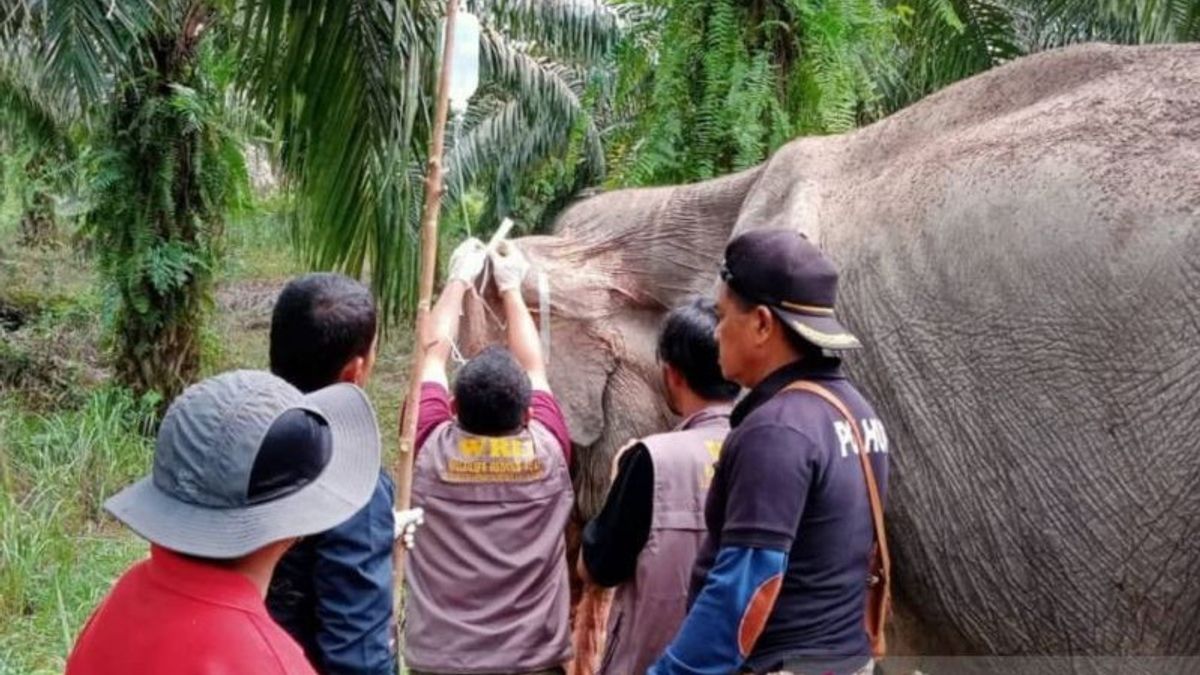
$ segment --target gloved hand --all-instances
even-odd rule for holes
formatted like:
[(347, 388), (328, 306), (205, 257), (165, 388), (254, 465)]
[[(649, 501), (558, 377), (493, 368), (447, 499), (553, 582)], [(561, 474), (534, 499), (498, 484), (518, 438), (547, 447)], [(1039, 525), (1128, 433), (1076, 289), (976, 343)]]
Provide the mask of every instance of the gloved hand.
[(394, 510), (394, 539), (401, 540), (406, 549), (411, 550), (415, 547), (415, 537), (417, 529), (424, 523), (424, 512), (421, 506), (404, 510)]
[(507, 241), (501, 241), (490, 255), (497, 288), (502, 293), (509, 290), (520, 288), (523, 280), (530, 268), (530, 264), (515, 244)]
[(450, 259), (449, 266), (448, 281), (460, 280), (470, 284), (482, 271), (486, 258), (486, 252), (484, 244), (477, 238), (472, 237), (459, 244), (453, 252)]

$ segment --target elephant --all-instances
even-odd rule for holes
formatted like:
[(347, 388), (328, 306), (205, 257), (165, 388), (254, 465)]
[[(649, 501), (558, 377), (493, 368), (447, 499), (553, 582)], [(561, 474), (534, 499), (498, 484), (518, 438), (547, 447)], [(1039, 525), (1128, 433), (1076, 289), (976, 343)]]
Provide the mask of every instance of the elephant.
[[(602, 505), (613, 452), (630, 439), (668, 427), (672, 418), (662, 402), (653, 340), (662, 314), (689, 294), (712, 294), (726, 241), (753, 228), (794, 228), (819, 245), (841, 268), (840, 316), (865, 344), (844, 361), (852, 379), (867, 392), (887, 425), (892, 472), (887, 518), (893, 561), (900, 650), (923, 655), (1098, 657), (1026, 663), (1029, 672), (1100, 671), (1103, 658), (1200, 655), (1200, 489), (1200, 337), (1200, 45), (1129, 47), (1089, 44), (1023, 57), (938, 92), (886, 119), (847, 134), (794, 139), (759, 166), (700, 184), (609, 191), (576, 202), (560, 215), (551, 234), (517, 240), (540, 274), (528, 276), (522, 291), (550, 332), (550, 381), (565, 409), (576, 451), (578, 509), (587, 518)], [(497, 336), (486, 294), (468, 303), (460, 338), (468, 352)]]

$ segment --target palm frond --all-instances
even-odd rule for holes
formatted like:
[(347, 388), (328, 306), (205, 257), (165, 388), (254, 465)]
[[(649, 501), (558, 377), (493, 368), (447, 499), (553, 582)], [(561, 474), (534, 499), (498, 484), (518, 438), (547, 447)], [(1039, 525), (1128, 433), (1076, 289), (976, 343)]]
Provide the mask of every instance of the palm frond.
[(481, 33), (481, 81), (494, 90), (490, 96), (476, 97), (471, 107), (481, 106), (491, 114), (468, 111), (476, 117), (465, 120), (465, 131), (448, 153), (446, 165), (451, 197), (457, 197), (463, 187), (473, 184), (489, 172), (494, 183), (509, 183), (518, 175), (529, 170), (562, 148), (574, 128), (581, 129), (585, 150), (580, 162), (587, 173), (598, 177), (604, 174), (604, 155), (599, 133), (580, 99), (583, 84), (580, 71), (548, 59), (535, 57), (509, 45), (500, 34), (486, 27)]
[(480, 19), (481, 23), (515, 41), (535, 46), (538, 52), (561, 61), (568, 61), (578, 64), (596, 63), (607, 55), (620, 36), (620, 18), (617, 12), (602, 0), (468, 0), (467, 5)]
[[(706, 3), (675, 1), (667, 4), (664, 15), (657, 20), (634, 25), (617, 49), (619, 76), (616, 95), (617, 107), (623, 117), (632, 121), (619, 142), (618, 163), (609, 182), (615, 186), (675, 183), (711, 175), (721, 160), (713, 151), (703, 149), (711, 138), (700, 136), (697, 145), (701, 153), (696, 163), (688, 162), (690, 140), (685, 141), (685, 134), (694, 124), (697, 114), (692, 101), (694, 90), (700, 86), (705, 93), (715, 73), (704, 70), (701, 55), (707, 54), (706, 23), (710, 9)], [(725, 70), (730, 65), (727, 59), (720, 67)]]
[(511, 45), (506, 39), (495, 31), (486, 28), (481, 31), (480, 54), (480, 80), (491, 82), (520, 99), (526, 106), (531, 114), (543, 116), (545, 122), (551, 123), (571, 120), (581, 108), (580, 94), (583, 84), (583, 74), (576, 69), (545, 57), (537, 57)]
[(8, 135), (11, 140), (19, 136), (32, 141), (38, 145), (50, 147), (66, 147), (69, 128), (78, 111), (74, 101), (64, 96), (57, 90), (45, 85), (45, 73), (37, 60), (31, 57), (32, 50), (14, 48), (10, 44), (10, 49), (0, 55), (0, 136)]
[(245, 25), (253, 91), (283, 139), (282, 160), (289, 184), (299, 192), (298, 225), (299, 243), (310, 262), (319, 268), (337, 267), (357, 277), (368, 273), (386, 316), (395, 317), (412, 302), (416, 276), (416, 234), (412, 217), (421, 202), (420, 184), (410, 179), (411, 167), (423, 165), (435, 66), (436, 17), (428, 13), (428, 4), (419, 0), (396, 0), (395, 4), (370, 0), (261, 0), (247, 7)]
[(0, 9), (0, 57), (7, 65), (10, 76), (19, 76), (38, 89), (38, 97), (68, 106), (61, 110), (60, 117), (68, 114), (81, 116), (93, 110), (104, 110), (102, 105), (118, 80), (129, 75), (134, 64), (144, 56), (142, 38), (155, 18), (155, 7), (150, 3), (127, 0), (65, 0), (50, 2), (31, 0), (13, 0)]
[[(449, 187), (447, 197), (456, 201), (466, 187), (474, 184), (490, 172), (509, 174), (522, 167), (528, 157), (529, 142), (524, 138), (530, 133), (531, 125), (520, 102), (514, 99), (497, 106), (489, 116), (473, 125), (471, 129), (455, 142), (447, 157), (447, 183)], [(524, 146), (522, 153), (517, 150), (518, 145)]]
[(949, 84), (1018, 57), (1023, 54), (1016, 18), (1009, 3), (1002, 0), (890, 0), (891, 7), (904, 10), (904, 19), (899, 30), (901, 71), (888, 104), (889, 109), (899, 108)]
[(114, 81), (128, 74), (136, 60), (142, 58), (141, 49), (144, 45), (141, 39), (154, 20), (153, 4), (131, 0), (57, 0), (38, 4), (30, 16), (41, 23), (42, 41), (47, 72), (63, 80), (87, 105), (102, 100), (112, 88)]
[(1200, 4), (1192, 0), (1046, 0), (1039, 2), (1022, 0), (1013, 3), (1016, 10), (1024, 12), (1028, 17), (1029, 34), (1027, 40), (1031, 50), (1050, 48), (1077, 42), (1099, 40), (1130, 44), (1140, 44), (1197, 40), (1200, 36)]

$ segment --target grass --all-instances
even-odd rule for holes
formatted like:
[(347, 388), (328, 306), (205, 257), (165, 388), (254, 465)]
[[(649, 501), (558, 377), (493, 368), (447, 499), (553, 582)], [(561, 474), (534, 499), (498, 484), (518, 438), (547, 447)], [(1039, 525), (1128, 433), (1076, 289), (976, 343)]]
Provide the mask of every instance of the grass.
[[(147, 545), (102, 512), (103, 500), (147, 471), (152, 457), (152, 399), (139, 400), (110, 382), (103, 355), (104, 302), (89, 261), (66, 245), (39, 251), (16, 247), (13, 222), (0, 222), (0, 309), (18, 307), (23, 319), (15, 331), (0, 325), (0, 618), (0, 675), (62, 672), (75, 635), (120, 573), (147, 552)], [(269, 204), (266, 210), (229, 226), (226, 259), (217, 282), (217, 307), (206, 328), (205, 375), (234, 368), (266, 368), (270, 310), (279, 288), (304, 268), (293, 255), (280, 204)], [(406, 384), (409, 334), (404, 328), (392, 330), (380, 344), (375, 373), (368, 389), (379, 415), (387, 456), (393, 456), (396, 444), (396, 412)]]
[(119, 573), (145, 552), (145, 545), (113, 526), (101, 511), (102, 500), (146, 471), (152, 453), (148, 429), (152, 422), (153, 400), (138, 401), (121, 389), (100, 389), (93, 393), (81, 409), (42, 414), (25, 414), (11, 396), (0, 400), (0, 462), (0, 481), (0, 614), (6, 618), (0, 633), (0, 673), (61, 673), (65, 655), (79, 627)]

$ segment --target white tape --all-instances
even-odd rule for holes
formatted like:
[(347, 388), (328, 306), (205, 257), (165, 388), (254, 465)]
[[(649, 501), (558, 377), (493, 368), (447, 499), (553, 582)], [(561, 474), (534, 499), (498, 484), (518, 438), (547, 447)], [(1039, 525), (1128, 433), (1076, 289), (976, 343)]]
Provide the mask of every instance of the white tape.
[[(485, 246), (485, 252), (489, 254), (505, 239), (516, 224), (510, 218), (504, 218), (500, 226), (493, 235)], [(487, 264), (479, 278), (475, 289), (477, 293), (482, 296), (490, 281), (491, 273), (491, 265)]]
[(506, 238), (513, 228), (515, 224), (510, 218), (504, 218), (500, 226), (486, 245), (486, 250), (490, 252), (502, 241)]

